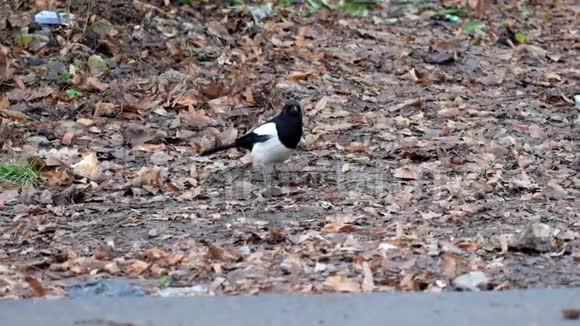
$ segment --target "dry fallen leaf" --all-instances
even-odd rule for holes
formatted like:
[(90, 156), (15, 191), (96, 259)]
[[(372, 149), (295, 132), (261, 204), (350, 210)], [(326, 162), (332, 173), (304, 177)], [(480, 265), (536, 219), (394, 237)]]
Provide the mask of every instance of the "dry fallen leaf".
[(365, 144), (355, 142), (351, 142), (353, 143), (350, 143), (344, 147), (348, 152), (352, 153), (361, 152), (365, 152), (367, 151), (369, 146)]
[(397, 168), (394, 173), (394, 176), (397, 178), (407, 180), (416, 180), (418, 177), (418, 171), (413, 167), (400, 167), (402, 168)]
[(365, 292), (372, 292), (375, 286), (373, 275), (373, 274), (368, 263), (369, 262), (363, 262), (362, 269), (363, 267), (363, 272), (362, 291)]
[(446, 108), (439, 110), (437, 114), (442, 117), (448, 118), (452, 118), (458, 116), (460, 113), (459, 109), (456, 107), (452, 107), (450, 108)]
[(82, 83), (79, 87), (80, 90), (92, 92), (97, 91), (103, 91), (109, 88), (109, 84), (99, 81), (99, 79), (95, 77), (89, 76), (91, 77), (87, 77), (83, 84)]
[(361, 292), (361, 287), (359, 283), (353, 280), (341, 275), (337, 275), (335, 276), (330, 276), (324, 281), (323, 286), (331, 290), (339, 292)]
[(161, 169), (157, 167), (147, 168), (149, 167), (143, 167), (137, 172), (137, 176), (134, 178), (133, 183), (136, 186), (145, 186), (160, 189), (164, 183), (164, 180), (161, 175)]
[(33, 290), (36, 297), (42, 297), (46, 295), (46, 291), (44, 287), (40, 281), (30, 276), (25, 276), (25, 280), (28, 284)]
[(113, 103), (103, 102), (99, 102), (95, 104), (94, 116), (96, 117), (113, 116), (119, 113), (120, 112), (120, 108), (114, 104)]
[(224, 86), (221, 82), (213, 82), (202, 88), (201, 92), (210, 99), (213, 99), (221, 97), (226, 95), (229, 94), (230, 90)]
[(9, 110), (10, 105), (8, 97), (4, 96), (0, 96), (0, 117), (16, 121), (24, 121), (29, 120), (29, 117), (25, 114), (21, 112), (17, 111)]
[(312, 75), (313, 75), (314, 72), (312, 71), (307, 72), (295, 71), (296, 72), (292, 72), (288, 77), (288, 79), (296, 81), (304, 79), (306, 79)]
[(128, 268), (127, 273), (131, 276), (135, 277), (140, 275), (150, 268), (150, 264), (144, 261), (140, 260), (135, 260)]
[(1, 85), (3, 81), (7, 81), (10, 77), (10, 73), (9, 66), (10, 62), (8, 58), (8, 48), (1, 46), (0, 47), (0, 83)]
[(213, 244), (209, 244), (207, 247), (207, 253), (206, 257), (210, 260), (221, 261), (232, 261), (237, 260), (238, 256), (219, 246)]
[(73, 171), (75, 174), (92, 180), (98, 180), (101, 176), (101, 169), (97, 158), (96, 153), (92, 152), (91, 153), (83, 157), (83, 159), (76, 164), (72, 165)]
[(542, 190), (545, 196), (550, 199), (557, 200), (565, 198), (568, 194), (566, 190), (558, 184), (557, 183), (552, 181), (547, 184)]
[(210, 126), (214, 126), (218, 123), (213, 119), (207, 116), (205, 110), (186, 110), (188, 111), (183, 111), (178, 114), (181, 118), (188, 126), (196, 128), (202, 128)]

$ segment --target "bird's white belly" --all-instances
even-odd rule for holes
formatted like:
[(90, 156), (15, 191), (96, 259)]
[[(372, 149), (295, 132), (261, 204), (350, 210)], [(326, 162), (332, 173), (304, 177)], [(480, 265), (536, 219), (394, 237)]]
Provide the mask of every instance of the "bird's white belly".
[(276, 163), (280, 163), (284, 161), (289, 158), (293, 150), (286, 147), (279, 141), (278, 137), (274, 136), (267, 140), (267, 141), (254, 144), (251, 154), (252, 152), (253, 163), (260, 166), (265, 167), (269, 166)]

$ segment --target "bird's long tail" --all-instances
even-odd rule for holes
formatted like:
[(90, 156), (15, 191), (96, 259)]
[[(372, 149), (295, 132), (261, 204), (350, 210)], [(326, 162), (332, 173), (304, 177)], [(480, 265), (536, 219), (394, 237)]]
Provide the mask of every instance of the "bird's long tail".
[(229, 149), (230, 148), (236, 147), (237, 146), (236, 142), (231, 144), (217, 146), (213, 148), (206, 150), (200, 153), (201, 156), (205, 156), (210, 155), (217, 152)]

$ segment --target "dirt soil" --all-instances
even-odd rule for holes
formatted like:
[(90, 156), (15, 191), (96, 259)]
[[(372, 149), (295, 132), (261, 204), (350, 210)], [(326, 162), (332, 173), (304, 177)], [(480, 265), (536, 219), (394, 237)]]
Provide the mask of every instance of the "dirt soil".
[[(193, 294), (250, 294), (268, 292), (448, 291), (462, 286), (494, 290), (514, 288), (580, 286), (580, 117), (573, 97), (580, 93), (579, 5), (573, 0), (542, 2), (509, 1), (474, 8), (458, 22), (434, 11), (461, 5), (463, 1), (384, 2), (362, 16), (339, 10), (308, 13), (306, 6), (274, 9), (270, 17), (253, 17), (249, 8), (218, 7), (208, 0), (192, 4), (95, 1), (30, 1), (30, 7), (11, 8), (0, 15), (0, 162), (20, 161), (33, 156), (44, 161), (43, 183), (33, 188), (6, 182), (0, 183), (0, 297), (64, 296), (68, 285), (109, 277), (125, 278), (155, 295), (166, 287), (190, 287)], [(288, 98), (298, 99), (304, 108), (305, 135), (300, 148), (266, 187), (261, 172), (253, 171), (242, 149), (206, 157), (197, 156), (202, 149), (232, 140), (276, 113)], [(43, 6), (70, 8), (77, 17), (73, 26), (39, 26), (30, 19)]]

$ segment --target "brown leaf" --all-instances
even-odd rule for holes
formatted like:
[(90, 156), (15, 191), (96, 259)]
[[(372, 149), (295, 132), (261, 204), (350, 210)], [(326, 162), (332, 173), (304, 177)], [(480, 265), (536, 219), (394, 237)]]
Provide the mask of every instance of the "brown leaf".
[(403, 129), (409, 127), (410, 123), (410, 119), (407, 118), (402, 116), (398, 116), (394, 119), (395, 125), (398, 129)]
[(210, 99), (213, 99), (221, 97), (226, 95), (230, 93), (230, 90), (224, 86), (221, 82), (213, 82), (201, 89), (201, 93)]
[(113, 262), (108, 263), (103, 266), (102, 270), (107, 273), (111, 275), (115, 275), (120, 273), (120, 268), (117, 263), (118, 262), (113, 261)]
[(457, 256), (449, 254), (444, 254), (442, 257), (442, 267), (441, 274), (446, 277), (447, 280), (452, 280), (462, 272), (459, 269), (462, 262), (460, 262), (461, 258)]
[(4, 96), (0, 96), (0, 117), (16, 121), (24, 121), (29, 120), (29, 117), (25, 114), (21, 112), (17, 111), (9, 110), (10, 105), (8, 97)]
[(292, 72), (288, 77), (288, 79), (296, 81), (306, 79), (315, 73), (312, 71), (307, 72), (295, 71), (296, 72)]
[(185, 111), (179, 112), (179, 116), (188, 126), (196, 128), (202, 128), (218, 124), (216, 122), (216, 121), (206, 115), (206, 112), (203, 110), (189, 110)]
[(35, 0), (34, 2), (36, 7), (43, 9), (47, 9), (51, 8), (55, 6), (57, 1), (55, 0)]
[(580, 309), (576, 308), (565, 308), (561, 310), (563, 318), (567, 320), (576, 320), (580, 319)]
[(61, 139), (61, 144), (64, 145), (69, 145), (72, 143), (73, 139), (76, 135), (76, 130), (72, 129), (67, 130)]
[(191, 108), (199, 104), (199, 99), (197, 94), (186, 94), (178, 96), (173, 102), (173, 105), (181, 106), (182, 107)]
[(478, 17), (485, 17), (486, 13), (486, 11), (490, 8), (492, 1), (493, 0), (467, 0), (467, 2), (470, 8), (473, 9)]
[(79, 86), (80, 90), (92, 92), (97, 91), (103, 91), (109, 88), (109, 84), (99, 81), (98, 78), (94, 77), (90, 76), (92, 77), (87, 77), (83, 84)]
[(140, 125), (135, 124), (131, 124), (122, 130), (121, 132), (125, 144), (129, 144), (133, 146), (144, 144), (156, 138), (152, 134), (144, 127)]
[(134, 186), (144, 186), (153, 187), (158, 189), (162, 187), (164, 181), (161, 175), (161, 169), (157, 167), (151, 168), (143, 167), (137, 172), (137, 177), (133, 181)]
[(106, 248), (101, 247), (97, 247), (94, 252), (94, 257), (96, 260), (105, 261), (110, 260), (111, 258), (111, 251)]
[(276, 228), (270, 228), (268, 232), (268, 236), (267, 239), (268, 243), (269, 243), (273, 244), (282, 242), (286, 240), (286, 235), (283, 231), (282, 229)]
[(144, 261), (140, 260), (136, 260), (128, 267), (127, 274), (134, 277), (142, 274), (147, 270), (150, 268), (150, 264)]
[(454, 245), (459, 248), (470, 252), (474, 252), (476, 251), (478, 247), (476, 242), (472, 239), (471, 239), (465, 238), (467, 239), (460, 239), (455, 242)]
[(166, 41), (165, 45), (169, 51), (172, 57), (179, 58), (177, 57), (182, 57), (186, 56), (186, 51), (181, 48), (170, 41)]
[(421, 107), (423, 103), (421, 99), (422, 98), (412, 98), (414, 99), (409, 99), (393, 107), (388, 108), (387, 110), (391, 112), (395, 112), (407, 107), (416, 107), (420, 108)]
[(145, 252), (146, 261), (150, 262), (155, 263), (160, 266), (165, 268), (176, 265), (182, 261), (185, 256), (182, 254), (176, 254), (170, 253), (162, 249), (156, 247), (149, 249)]
[(60, 192), (53, 194), (51, 198), (54, 204), (58, 206), (64, 206), (69, 204), (80, 203), (84, 199), (85, 195), (83, 191), (79, 189), (73, 184), (66, 189)]
[(396, 169), (394, 175), (396, 178), (408, 180), (416, 180), (418, 177), (418, 172), (415, 167), (402, 167)]
[(408, 291), (417, 291), (419, 288), (418, 282), (415, 279), (415, 275), (412, 273), (408, 273), (403, 276), (399, 283), (399, 288), (400, 286), (401, 290)]
[(98, 180), (101, 176), (101, 170), (96, 154), (93, 152), (83, 157), (83, 159), (77, 163), (71, 166), (74, 173), (80, 176), (93, 180)]
[(11, 76), (10, 75), (8, 53), (8, 48), (0, 46), (0, 84), (4, 81), (5, 81), (9, 80)]
[(313, 109), (311, 110), (306, 111), (305, 114), (309, 116), (313, 116), (324, 110), (326, 107), (330, 98), (329, 96), (323, 96), (315, 105)]
[(355, 232), (359, 230), (359, 228), (355, 226), (346, 224), (348, 225), (341, 226), (338, 230), (338, 232), (341, 232), (346, 233)]
[(465, 158), (461, 157), (458, 157), (454, 156), (449, 158), (449, 162), (454, 165), (463, 165), (465, 162)]
[(33, 290), (36, 297), (42, 297), (46, 295), (46, 291), (44, 287), (40, 281), (30, 276), (25, 276), (25, 280)]
[(207, 257), (211, 260), (222, 260), (224, 256), (224, 249), (215, 245), (211, 244), (209, 244), (207, 248), (208, 248)]
[(150, 152), (160, 152), (165, 150), (166, 149), (166, 145), (162, 143), (160, 144), (142, 144), (134, 146), (133, 149), (137, 151)]
[(9, 108), (10, 104), (8, 97), (4, 96), (0, 96), (0, 110), (7, 110)]
[(254, 91), (252, 86), (248, 86), (244, 91), (242, 94), (246, 100), (249, 104), (255, 104), (255, 100), (254, 95), (253, 96)]
[(67, 171), (66, 169), (60, 169), (56, 170), (47, 170), (42, 172), (43, 177), (46, 179), (48, 184), (52, 185), (56, 185), (64, 183), (71, 180), (71, 176), (70, 175)]
[(234, 142), (238, 135), (238, 130), (233, 127), (229, 127), (223, 131), (219, 134), (219, 139), (221, 144), (230, 144)]
[(438, 115), (442, 117), (448, 118), (452, 118), (458, 116), (460, 113), (459, 109), (456, 107), (452, 107), (450, 108), (444, 108), (438, 111)]
[(341, 275), (337, 275), (335, 276), (330, 276), (324, 281), (323, 286), (331, 290), (339, 292), (361, 292), (361, 287), (359, 283), (353, 280)]
[(352, 153), (361, 152), (365, 152), (367, 151), (369, 146), (368, 145), (356, 142), (351, 142), (353, 143), (350, 143), (344, 147), (348, 152)]
[(363, 272), (362, 291), (365, 292), (372, 292), (375, 286), (374, 281), (373, 274), (368, 263), (366, 261), (362, 263)]

